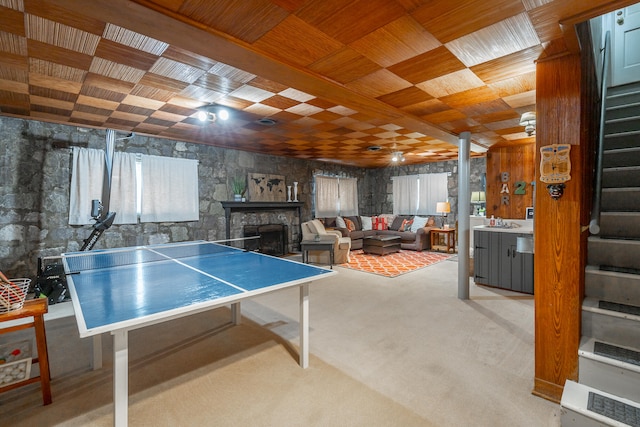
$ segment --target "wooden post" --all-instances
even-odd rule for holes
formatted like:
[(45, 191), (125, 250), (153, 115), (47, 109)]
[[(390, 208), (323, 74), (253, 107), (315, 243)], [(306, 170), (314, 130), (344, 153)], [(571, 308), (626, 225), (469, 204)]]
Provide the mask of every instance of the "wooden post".
[(581, 226), (584, 193), (583, 174), (590, 172), (583, 169), (584, 148), (581, 144), (581, 65), (579, 55), (566, 55), (538, 62), (537, 67), (537, 103), (536, 170), (540, 162), (540, 147), (560, 143), (571, 144), (571, 180), (565, 183), (564, 195), (557, 200), (550, 198), (546, 184), (539, 180), (539, 169), (536, 172), (535, 223), (534, 233), (535, 245), (535, 376), (533, 394), (557, 402), (561, 399), (564, 384), (567, 379), (576, 380), (578, 375), (578, 350), (581, 333), (581, 307), (584, 290), (584, 266), (586, 235)]

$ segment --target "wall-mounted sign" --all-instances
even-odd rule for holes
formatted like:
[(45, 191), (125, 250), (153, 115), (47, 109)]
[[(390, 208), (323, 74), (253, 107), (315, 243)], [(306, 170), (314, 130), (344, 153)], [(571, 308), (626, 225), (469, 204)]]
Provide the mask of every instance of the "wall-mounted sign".
[(566, 181), (571, 179), (570, 173), (571, 169), (570, 154), (571, 145), (567, 144), (553, 144), (540, 148), (541, 157), (540, 166), (540, 180), (548, 184), (547, 188), (552, 198), (556, 200), (562, 196)]

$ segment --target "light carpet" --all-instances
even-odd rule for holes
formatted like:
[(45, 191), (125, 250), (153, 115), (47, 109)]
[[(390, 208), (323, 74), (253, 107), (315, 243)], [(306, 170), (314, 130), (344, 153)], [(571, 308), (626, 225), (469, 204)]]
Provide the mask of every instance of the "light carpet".
[(367, 254), (360, 250), (355, 250), (350, 253), (350, 263), (340, 264), (343, 267), (392, 278), (423, 268), (445, 260), (450, 258), (454, 255), (450, 254), (428, 251), (419, 252), (410, 250), (400, 250), (399, 252), (381, 256), (373, 254)]
[[(427, 427), (433, 425), (414, 412), (311, 354), (309, 368), (303, 370), (298, 364), (298, 349), (269, 330), (245, 318), (238, 327), (230, 323), (230, 310), (222, 308), (130, 332), (129, 426), (250, 426), (261, 427), (284, 426), (355, 426), (394, 425)], [(26, 426), (103, 427), (113, 426), (111, 338), (105, 334), (103, 341), (105, 348), (105, 368), (95, 371), (81, 368), (55, 375), (52, 382), (53, 404), (43, 407), (39, 385), (26, 386), (0, 395), (0, 425), (17, 427)], [(72, 365), (90, 359), (77, 333), (62, 338), (56, 333), (74, 326), (75, 319), (56, 320), (50, 329), (51, 341), (65, 340), (67, 357), (63, 360)], [(60, 360), (54, 356), (54, 362), (59, 366)]]

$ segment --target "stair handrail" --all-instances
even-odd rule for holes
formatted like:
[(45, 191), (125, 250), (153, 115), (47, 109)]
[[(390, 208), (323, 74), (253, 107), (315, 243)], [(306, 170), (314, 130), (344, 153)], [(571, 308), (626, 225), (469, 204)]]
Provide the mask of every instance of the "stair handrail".
[(603, 61), (602, 62), (601, 89), (600, 121), (599, 128), (599, 136), (596, 154), (595, 177), (593, 200), (591, 218), (589, 226), (589, 230), (591, 234), (595, 235), (599, 234), (600, 230), (601, 197), (602, 189), (602, 179), (603, 161), (606, 106), (607, 88), (609, 80), (610, 48), (610, 30), (605, 33), (605, 40), (602, 52)]

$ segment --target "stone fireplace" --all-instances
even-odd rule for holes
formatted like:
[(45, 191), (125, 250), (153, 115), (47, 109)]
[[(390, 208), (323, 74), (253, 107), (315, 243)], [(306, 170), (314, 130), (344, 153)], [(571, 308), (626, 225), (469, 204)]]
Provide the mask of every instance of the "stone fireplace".
[(244, 237), (250, 237), (259, 236), (259, 239), (252, 239), (245, 241), (245, 249), (250, 250), (257, 250), (262, 253), (277, 256), (285, 256), (288, 252), (288, 229), (287, 225), (279, 224), (264, 224), (262, 225), (243, 225), (243, 231)]
[[(224, 201), (220, 203), (225, 211), (225, 229), (226, 239), (261, 236), (261, 239), (251, 239), (241, 244), (253, 245), (252, 250), (268, 250), (268, 253), (277, 252), (279, 256), (294, 252), (299, 249), (299, 241), (301, 237), (300, 219), (303, 202), (246, 202)], [(266, 233), (275, 235), (276, 231), (269, 230), (258, 232), (256, 227), (264, 226), (273, 226), (282, 227), (283, 236), (277, 241), (282, 241), (284, 246), (282, 249), (276, 248), (274, 243), (261, 243), (260, 240), (265, 238)], [(276, 239), (273, 235), (268, 237)]]

